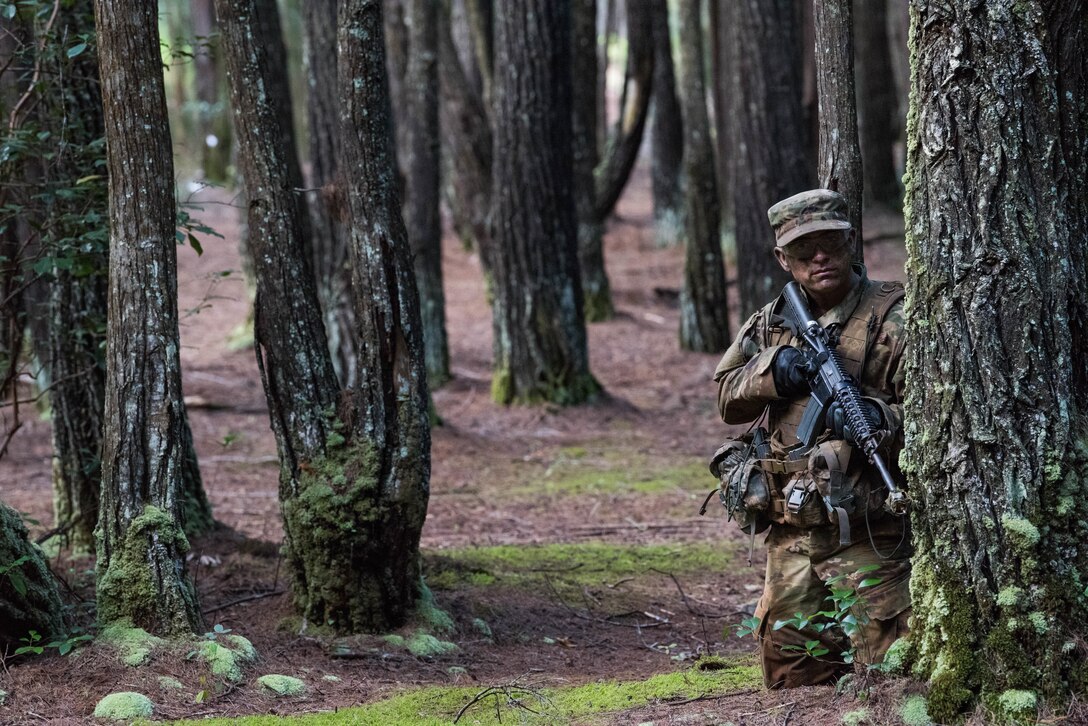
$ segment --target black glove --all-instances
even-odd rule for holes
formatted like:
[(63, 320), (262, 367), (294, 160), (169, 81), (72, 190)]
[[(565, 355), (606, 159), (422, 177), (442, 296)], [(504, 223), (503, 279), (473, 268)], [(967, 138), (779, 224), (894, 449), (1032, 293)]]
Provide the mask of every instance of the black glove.
[[(857, 445), (854, 432), (847, 421), (842, 405), (837, 401), (832, 403), (827, 412), (825, 419), (826, 426), (831, 431), (834, 438), (843, 439), (852, 445)], [(862, 398), (860, 402), (863, 413), (874, 430), (883, 426), (883, 418), (879, 406), (871, 401)]]
[(808, 369), (807, 358), (801, 350), (791, 346), (784, 346), (776, 355), (772, 364), (773, 378), (777, 394), (783, 398), (793, 398), (802, 394), (807, 394), (811, 389), (808, 382)]

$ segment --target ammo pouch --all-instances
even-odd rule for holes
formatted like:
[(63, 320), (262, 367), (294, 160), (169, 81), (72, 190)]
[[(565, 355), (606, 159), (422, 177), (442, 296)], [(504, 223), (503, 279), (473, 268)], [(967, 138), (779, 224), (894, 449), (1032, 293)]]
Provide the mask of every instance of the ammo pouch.
[(818, 443), (807, 453), (807, 468), (791, 475), (782, 488), (783, 504), (773, 507), (776, 516), (781, 505), (781, 516), (784, 523), (804, 529), (838, 523), (840, 543), (844, 545), (851, 543), (851, 520), (859, 519), (881, 507), (885, 493), (883, 487), (873, 493), (867, 479), (863, 478), (864, 460), (853, 456), (855, 448), (843, 440), (834, 439)]
[(757, 428), (738, 439), (727, 441), (716, 451), (710, 462), (710, 472), (719, 479), (719, 498), (728, 513), (730, 519), (735, 519), (743, 532), (752, 535), (762, 532), (769, 527), (770, 490), (764, 473), (759, 465), (759, 460), (769, 455), (770, 448), (765, 429)]

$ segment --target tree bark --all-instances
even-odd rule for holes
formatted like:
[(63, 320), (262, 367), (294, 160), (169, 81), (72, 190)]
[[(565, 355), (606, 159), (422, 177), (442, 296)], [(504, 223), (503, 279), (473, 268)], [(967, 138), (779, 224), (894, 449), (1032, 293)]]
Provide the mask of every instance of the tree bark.
[(464, 0), (466, 17), (474, 55), (481, 79), (482, 87), (482, 97), (485, 109), (491, 106), (494, 71), (494, 17), (493, 0)]
[(710, 4), (711, 60), (712, 78), (710, 90), (714, 112), (714, 128), (716, 136), (715, 155), (723, 226), (727, 230), (733, 230), (734, 142), (734, 96), (732, 92), (732, 27), (734, 23), (734, 5), (730, 3), (712, 3)]
[[(677, 93), (672, 52), (668, 5), (667, 0), (650, 0), (650, 8), (654, 49), (654, 71), (652, 101), (653, 116), (651, 131), (651, 171), (654, 217), (659, 244), (670, 246), (677, 241), (681, 233), (681, 216), (683, 201), (681, 174), (684, 152), (684, 143), (682, 115)], [(716, 3), (711, 3), (712, 8), (717, 7)]]
[(685, 275), (680, 297), (680, 344), (682, 349), (703, 352), (723, 352), (731, 343), (720, 233), (720, 211), (704, 79), (700, 0), (681, 0), (679, 7), (680, 39), (680, 85), (683, 111), (685, 191)]
[(342, 386), (349, 387), (355, 385), (357, 349), (351, 287), (351, 276), (345, 222), (346, 213), (340, 157), (339, 104), (337, 84), (337, 0), (312, 0), (303, 4), (308, 101), (310, 171), (308, 205), (312, 232), (313, 264), (318, 296), (333, 365)]
[(40, 549), (28, 539), (28, 532), (18, 512), (0, 502), (0, 650), (6, 655), (21, 645), (20, 640), (26, 638), (31, 630), (37, 631), (47, 643), (52, 636), (62, 636), (66, 631), (63, 606), (56, 581), (43, 557)]
[[(354, 393), (354, 438), (372, 452), (371, 513), (364, 539), (342, 555), (373, 601), (382, 605), (366, 618), (366, 627), (381, 630), (403, 622), (421, 591), (419, 540), (427, 509), (430, 469), (429, 399), (421, 317), (407, 234), (393, 176), (394, 164), (389, 125), (390, 110), (382, 43), (370, 44), (359, 39), (380, 38), (382, 27), (380, 0), (344, 0), (340, 10), (338, 47), (340, 55), (341, 124), (345, 161), (355, 171), (348, 186), (352, 236), (351, 243), (358, 334), (361, 341), (361, 365), (372, 374), (361, 379)], [(324, 592), (329, 574), (318, 570), (307, 579)], [(328, 553), (318, 548), (311, 556), (327, 563)], [(333, 509), (331, 525), (339, 526), (339, 513)]]
[(858, 134), (857, 109), (854, 79), (853, 26), (853, 0), (815, 0), (814, 12), (816, 75), (818, 83), (819, 134), (818, 178), (820, 187), (837, 191), (846, 198), (849, 220), (856, 231), (854, 260), (863, 262), (862, 216), (863, 188), (862, 160)]
[[(418, 310), (408, 319), (401, 288), (380, 289), (368, 283), (367, 276), (383, 276), (395, 268), (398, 282), (405, 278), (406, 249), (395, 265), (383, 256), (359, 257), (359, 237), (388, 229), (389, 203), (398, 217), (384, 64), (362, 67), (358, 58), (359, 38), (371, 38), (365, 52), (384, 58), (380, 8), (377, 4), (341, 3), (338, 18), (340, 140), (345, 167), (355, 170), (344, 188), (346, 223), (350, 231), (360, 374), (356, 389), (340, 392), (323, 332), (305, 239), (301, 202), (293, 190), (299, 185), (283, 146), (269, 142), (281, 137), (283, 118), (260, 88), (270, 70), (264, 44), (255, 41), (255, 1), (219, 0), (217, 6), (227, 39), (233, 103), (249, 199), (249, 220), (258, 285), (255, 328), (258, 357), (281, 461), (280, 496), (296, 607), (307, 621), (330, 626), (338, 631), (387, 630), (403, 622), (419, 591), (418, 530), (425, 512), (429, 455), (425, 390)], [(384, 144), (386, 153), (376, 166), (358, 153), (361, 138)], [(360, 107), (356, 94), (380, 87), (380, 97)], [(381, 206), (375, 218), (362, 218), (359, 209)], [(362, 198), (361, 187), (372, 191), (374, 198)]]
[(517, 3), (501, 3), (496, 7), (495, 141), (492, 196), (495, 236), (492, 260), (495, 292), (493, 306), (495, 358), (492, 386), (493, 398), (502, 403), (544, 400), (567, 404), (582, 403), (599, 388), (589, 372), (582, 294), (577, 257), (576, 217), (572, 192), (570, 24), (569, 3), (548, 0), (528, 0)]
[(203, 624), (196, 595), (187, 575), (184, 557), (189, 546), (181, 525), (182, 473), (186, 454), (180, 368), (177, 302), (174, 179), (155, 6), (131, 0), (94, 0), (106, 130), (110, 207), (110, 272), (105, 424), (102, 460), (103, 476), (98, 530), (97, 575), (98, 618), (101, 624), (126, 619), (150, 632), (166, 636), (194, 632)]
[(608, 320), (614, 316), (609, 282), (605, 272), (603, 250), (603, 220), (596, 216), (594, 171), (598, 163), (597, 138), (597, 81), (596, 0), (574, 0), (571, 4), (572, 134), (574, 195), (578, 224), (578, 251), (587, 323)]
[(222, 184), (228, 181), (228, 171), (231, 153), (229, 111), (226, 107), (221, 71), (222, 55), (215, 17), (213, 0), (193, 0), (190, 5), (191, 22), (196, 48), (193, 59), (196, 97), (199, 105), (197, 113), (198, 139), (201, 146), (202, 168), (204, 178), (213, 183)]
[(408, 41), (409, 47), (403, 125), (405, 137), (402, 160), (406, 175), (406, 195), (405, 218), (419, 298), (427, 375), (430, 387), (437, 387), (449, 380), (450, 370), (442, 270), (442, 230), (439, 212), (440, 176), (439, 96), (437, 63), (438, 17), (437, 0), (407, 0)]
[(1088, 609), (1084, 586), (1088, 565), (1083, 523), (1088, 519), (1088, 452), (1085, 447), (1088, 359), (1083, 355), (1088, 317), (1088, 157), (1088, 21), (1083, 2), (1026, 2), (1010, 6), (916, 0), (911, 5), (912, 84), (907, 181), (908, 308), (906, 468), (916, 509), (913, 520), (917, 551), (912, 572), (914, 674), (929, 681), (929, 715), (939, 722), (951, 722), (980, 700), (999, 721), (1031, 722), (1045, 699), (1055, 711), (1087, 687), (1082, 640)]
[(649, 2), (642, 0), (627, 4), (627, 39), (628, 59), (622, 108), (596, 172), (595, 214), (603, 223), (610, 215), (626, 184), (638, 156), (652, 95), (654, 71), (654, 45)]
[(489, 249), (491, 236), (487, 220), (491, 202), (492, 136), (488, 114), (468, 80), (454, 44), (448, 10), (441, 7), (438, 35), (440, 106), (440, 125), (448, 170), (446, 192), (455, 228), (466, 246), (478, 248), (485, 277), (490, 277)]
[(895, 169), (894, 148), (899, 136), (901, 123), (898, 119), (900, 106), (895, 84), (887, 82), (893, 75), (891, 56), (892, 47), (887, 33), (886, 0), (871, 0), (857, 4), (855, 22), (857, 43), (855, 49), (858, 96), (858, 122), (863, 174), (863, 206), (878, 204), (893, 210), (900, 210), (902, 202), (899, 177)]
[(737, 183), (734, 194), (735, 205), (740, 319), (744, 319), (777, 294), (788, 279), (773, 257), (774, 238), (765, 213), (772, 204), (813, 185), (806, 167), (805, 134), (802, 124), (800, 30), (794, 0), (742, 0), (735, 5), (733, 56), (737, 106), (746, 110), (736, 116)]

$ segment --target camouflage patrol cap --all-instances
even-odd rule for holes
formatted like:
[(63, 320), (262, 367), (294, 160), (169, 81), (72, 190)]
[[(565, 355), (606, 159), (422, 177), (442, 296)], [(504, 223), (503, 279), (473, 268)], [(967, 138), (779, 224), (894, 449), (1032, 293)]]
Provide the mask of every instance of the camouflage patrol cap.
[(777, 247), (781, 248), (803, 235), (818, 231), (829, 230), (848, 230), (852, 228), (847, 215), (847, 205), (843, 196), (836, 192), (825, 189), (815, 189), (796, 194), (774, 204), (768, 211), (768, 219), (775, 233)]

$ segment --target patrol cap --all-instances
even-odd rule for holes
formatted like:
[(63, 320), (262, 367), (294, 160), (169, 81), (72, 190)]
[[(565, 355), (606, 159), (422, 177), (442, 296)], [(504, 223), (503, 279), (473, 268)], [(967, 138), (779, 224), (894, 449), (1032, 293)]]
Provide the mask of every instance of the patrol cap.
[(825, 230), (850, 230), (851, 226), (847, 214), (847, 205), (844, 197), (837, 192), (825, 189), (816, 189), (801, 192), (776, 203), (768, 209), (768, 219), (775, 233), (777, 247), (782, 248), (802, 235)]

